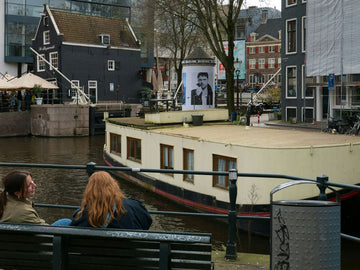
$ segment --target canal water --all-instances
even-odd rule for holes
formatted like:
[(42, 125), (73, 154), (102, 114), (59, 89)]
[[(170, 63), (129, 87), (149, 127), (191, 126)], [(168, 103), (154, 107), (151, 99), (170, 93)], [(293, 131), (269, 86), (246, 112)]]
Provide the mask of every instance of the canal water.
[[(89, 162), (94, 162), (98, 165), (104, 165), (102, 154), (104, 142), (104, 136), (98, 135), (93, 137), (61, 138), (19, 137), (5, 138), (0, 138), (0, 162), (47, 164), (85, 165)], [(32, 201), (37, 203), (71, 205), (78, 206), (81, 202), (82, 194), (85, 188), (88, 176), (85, 170), (63, 169), (23, 168), (31, 171), (38, 188)], [(153, 215), (153, 224), (150, 230), (160, 230), (190, 232), (209, 232), (213, 234), (214, 246), (218, 249), (225, 248), (228, 237), (228, 230), (227, 223), (213, 218), (205, 217), (194, 217), (165, 215)], [(140, 200), (149, 210), (189, 212), (189, 209), (146, 191), (119, 178), (120, 187), (127, 196)], [(238, 251), (263, 254), (270, 254), (269, 238), (249, 234), (245, 232), (239, 232), (237, 241)], [(360, 251), (360, 244), (342, 240), (342, 269), (357, 269), (360, 262), (358, 255)], [(60, 218), (71, 217), (73, 210), (39, 207), (37, 209), (41, 217), (50, 223)], [(0, 167), (0, 177), (15, 168)]]

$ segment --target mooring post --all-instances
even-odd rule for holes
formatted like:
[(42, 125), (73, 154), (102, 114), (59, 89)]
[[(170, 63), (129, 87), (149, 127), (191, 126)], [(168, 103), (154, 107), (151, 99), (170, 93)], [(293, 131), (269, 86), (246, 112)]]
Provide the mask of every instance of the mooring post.
[(228, 228), (228, 242), (227, 242), (225, 258), (228, 259), (234, 260), (237, 258), (236, 237), (236, 214), (237, 216), (236, 207), (237, 187), (236, 183), (237, 179), (237, 170), (233, 169), (229, 171), (229, 183), (230, 181), (229, 188), (230, 208), (228, 216), (229, 227)]
[(86, 170), (89, 176), (91, 176), (95, 171), (95, 169), (96, 163), (92, 162), (88, 162), (90, 163), (87, 163), (86, 168)]
[(319, 187), (320, 193), (318, 197), (318, 200), (327, 201), (327, 196), (325, 192), (327, 185), (324, 183), (328, 182), (328, 176), (327, 176), (323, 174), (319, 176), (318, 175), (317, 179), (316, 179), (318, 183), (317, 185), (318, 189)]

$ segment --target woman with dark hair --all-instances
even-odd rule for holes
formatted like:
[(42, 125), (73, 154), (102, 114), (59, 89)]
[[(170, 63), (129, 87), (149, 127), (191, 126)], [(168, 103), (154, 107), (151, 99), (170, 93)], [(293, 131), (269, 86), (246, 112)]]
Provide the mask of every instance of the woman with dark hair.
[(117, 182), (112, 178), (110, 174), (104, 171), (100, 171), (92, 174), (86, 187), (80, 209), (75, 212), (70, 226), (94, 227), (105, 228), (103, 227), (129, 229), (140, 229), (145, 230), (149, 229), (152, 223), (152, 218), (147, 210), (139, 201), (125, 197), (122, 192)]
[(36, 211), (33, 207), (33, 203), (28, 199), (34, 196), (36, 187), (36, 185), (34, 182), (30, 173), (26, 171), (13, 171), (6, 175), (2, 180), (3, 185), (4, 189), (0, 194), (0, 222), (23, 223), (31, 223), (47, 225), (43, 219), (41, 219)]

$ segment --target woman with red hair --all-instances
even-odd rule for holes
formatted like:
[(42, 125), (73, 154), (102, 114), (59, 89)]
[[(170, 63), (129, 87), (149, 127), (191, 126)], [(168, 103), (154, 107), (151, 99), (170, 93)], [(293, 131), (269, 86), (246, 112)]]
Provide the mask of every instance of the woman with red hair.
[(145, 230), (149, 229), (152, 223), (152, 218), (147, 210), (139, 201), (125, 197), (121, 191), (119, 185), (111, 175), (103, 170), (92, 174), (86, 187), (80, 209), (75, 212), (70, 226), (93, 227), (103, 227), (127, 229), (140, 229)]

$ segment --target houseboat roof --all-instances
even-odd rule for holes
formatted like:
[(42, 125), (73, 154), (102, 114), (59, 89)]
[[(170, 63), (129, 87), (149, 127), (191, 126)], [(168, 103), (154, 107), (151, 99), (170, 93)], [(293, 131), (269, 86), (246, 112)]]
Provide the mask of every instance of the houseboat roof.
[(248, 127), (241, 125), (232, 124), (228, 121), (209, 122), (205, 122), (200, 126), (195, 126), (191, 124), (158, 124), (146, 123), (144, 118), (134, 117), (129, 118), (112, 118), (108, 120), (111, 123), (119, 125), (148, 130), (154, 132), (177, 136), (181, 136), (198, 140), (211, 141), (228, 144), (233, 144), (253, 147), (280, 148), (303, 147), (337, 145), (360, 143), (360, 136), (346, 135), (326, 133), (320, 131), (313, 131), (293, 129), (288, 129), (266, 126), (254, 126)]

